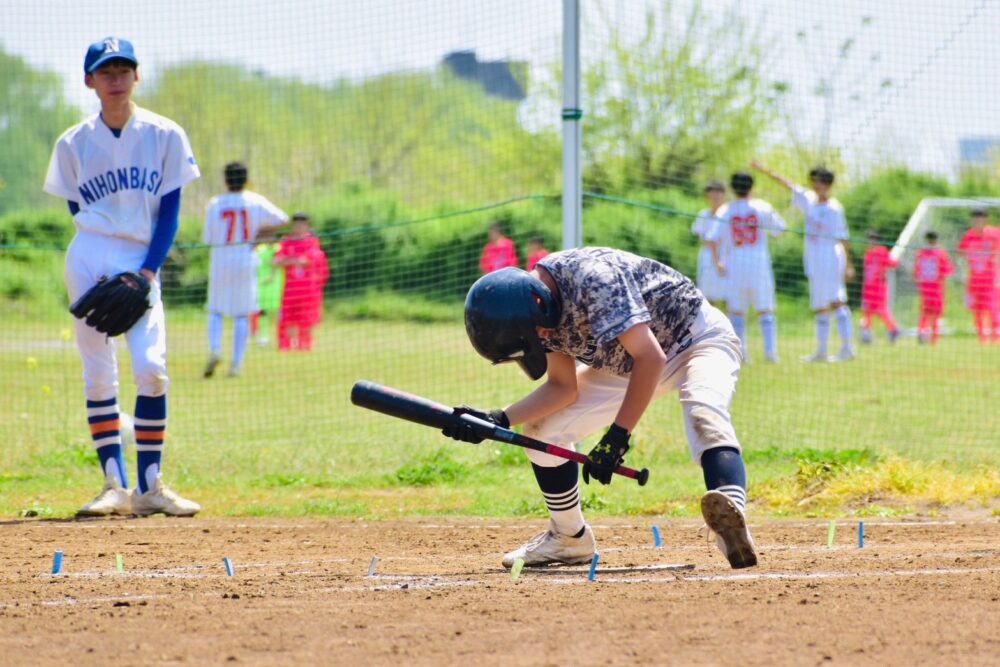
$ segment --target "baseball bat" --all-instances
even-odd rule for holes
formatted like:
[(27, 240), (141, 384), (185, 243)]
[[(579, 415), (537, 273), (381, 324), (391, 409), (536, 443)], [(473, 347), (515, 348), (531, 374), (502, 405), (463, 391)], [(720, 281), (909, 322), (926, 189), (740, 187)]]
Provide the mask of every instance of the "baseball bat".
[[(511, 430), (467, 414), (455, 414), (453, 408), (420, 396), (365, 380), (354, 383), (351, 394), (352, 404), (409, 421), (440, 429), (461, 423), (470, 426), (477, 435), (484, 438), (542, 452), (579, 463), (584, 463), (588, 460), (585, 454), (528, 437)], [(614, 473), (637, 481), (641, 487), (648, 481), (649, 469), (638, 470), (624, 466), (617, 466)]]

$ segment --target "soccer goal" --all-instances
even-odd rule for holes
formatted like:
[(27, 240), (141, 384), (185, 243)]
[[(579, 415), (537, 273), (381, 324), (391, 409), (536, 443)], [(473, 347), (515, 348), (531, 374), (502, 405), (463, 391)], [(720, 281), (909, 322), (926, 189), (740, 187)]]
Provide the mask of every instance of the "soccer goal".
[(974, 209), (1000, 209), (1000, 199), (987, 197), (971, 197), (967, 198), (928, 198), (921, 200), (899, 236), (890, 254), (899, 264), (898, 268), (888, 276), (889, 298), (895, 316), (905, 334), (915, 335), (919, 308), (919, 293), (913, 277), (914, 261), (917, 252), (925, 246), (925, 233), (932, 230), (938, 233), (938, 246), (947, 250), (955, 270), (948, 281), (944, 314), (941, 323), (942, 334), (973, 332), (972, 325), (964, 305), (964, 289), (966, 278), (966, 268), (957, 250), (960, 239), (968, 228), (970, 211)]

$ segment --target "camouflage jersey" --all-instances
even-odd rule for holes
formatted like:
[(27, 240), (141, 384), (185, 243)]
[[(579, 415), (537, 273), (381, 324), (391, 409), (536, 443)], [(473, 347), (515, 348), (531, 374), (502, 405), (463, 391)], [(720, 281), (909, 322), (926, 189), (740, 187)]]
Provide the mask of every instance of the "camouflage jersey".
[(637, 324), (647, 323), (664, 351), (670, 356), (672, 348), (684, 339), (702, 306), (703, 296), (690, 280), (669, 266), (628, 252), (606, 248), (591, 247), (554, 252), (537, 263), (551, 274), (558, 288), (562, 309), (560, 321), (552, 336), (541, 341), (546, 352), (559, 352), (575, 358), (585, 365), (626, 377), (632, 371), (633, 359), (616, 338)]

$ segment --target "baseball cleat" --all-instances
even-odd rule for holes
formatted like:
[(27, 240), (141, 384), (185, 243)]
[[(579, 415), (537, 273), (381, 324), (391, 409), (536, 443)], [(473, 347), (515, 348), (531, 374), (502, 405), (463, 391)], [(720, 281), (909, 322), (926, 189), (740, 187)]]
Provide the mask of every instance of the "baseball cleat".
[(131, 494), (129, 490), (122, 487), (117, 477), (106, 478), (105, 486), (95, 499), (77, 511), (77, 516), (85, 517), (119, 515), (128, 515), (132, 514)]
[(900, 334), (899, 329), (892, 331), (888, 331), (888, 339), (890, 343), (895, 343), (898, 338), (899, 338)]
[(155, 486), (144, 494), (134, 493), (132, 499), (132, 513), (139, 516), (147, 516), (152, 514), (161, 513), (171, 516), (187, 517), (195, 515), (201, 508), (200, 504), (183, 498), (165, 486), (162, 480), (162, 475), (157, 475)]
[(834, 363), (839, 362), (844, 362), (849, 361), (855, 359), (855, 354), (852, 348), (846, 347), (841, 349), (837, 355), (831, 357), (829, 361)]
[(720, 551), (727, 559), (733, 569), (739, 569), (756, 566), (757, 558), (754, 543), (749, 531), (744, 514), (728, 496), (721, 492), (713, 490), (706, 493), (701, 500), (701, 506), (703, 517), (708, 527), (716, 535), (716, 544)]
[(215, 371), (221, 360), (220, 360), (219, 356), (213, 354), (209, 358), (204, 369), (203, 374), (203, 378), (211, 378), (214, 374)]
[(859, 337), (861, 343), (867, 345), (873, 343), (873, 335), (871, 329), (861, 329)]
[(830, 359), (825, 352), (817, 351), (812, 354), (800, 358), (801, 363), (827, 363)]
[(525, 567), (540, 567), (552, 564), (571, 565), (590, 563), (596, 551), (596, 541), (591, 527), (585, 523), (583, 535), (579, 537), (568, 536), (557, 533), (554, 524), (550, 519), (549, 528), (537, 535), (517, 549), (506, 554), (502, 561), (503, 567), (510, 569), (516, 560), (523, 559)]
[(235, 377), (239, 377), (241, 374), (241, 367), (234, 366), (229, 369), (228, 376), (232, 378)]

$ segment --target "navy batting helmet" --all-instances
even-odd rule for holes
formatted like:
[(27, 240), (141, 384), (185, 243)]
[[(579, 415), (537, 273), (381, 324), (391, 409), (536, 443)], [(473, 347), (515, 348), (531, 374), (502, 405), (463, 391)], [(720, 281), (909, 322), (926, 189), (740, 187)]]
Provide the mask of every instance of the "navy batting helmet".
[(559, 323), (560, 309), (552, 293), (542, 281), (525, 271), (514, 267), (509, 267), (485, 275), (478, 279), (470, 289), (465, 302), (465, 325), (470, 341), (478, 353), (495, 364), (511, 361), (515, 361), (533, 381), (539, 379), (547, 370), (546, 356), (535, 327), (553, 328)]

